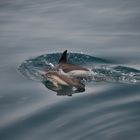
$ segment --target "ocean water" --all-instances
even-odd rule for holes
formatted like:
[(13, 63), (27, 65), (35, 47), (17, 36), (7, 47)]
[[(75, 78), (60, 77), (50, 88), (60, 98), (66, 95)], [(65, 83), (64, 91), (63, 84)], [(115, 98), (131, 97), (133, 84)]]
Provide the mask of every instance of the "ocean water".
[(105, 81), (101, 82), (94, 82), (87, 84), (85, 92), (77, 94), (71, 97), (63, 96), (57, 96), (56, 93), (48, 89), (42, 84), (23, 76), (18, 70), (18, 67), (26, 60), (37, 57), (43, 54), (49, 54), (60, 53), (67, 49), (68, 52), (75, 53), (85, 54), (105, 60), (113, 65), (140, 70), (140, 9), (140, 2), (137, 0), (129, 1), (131, 0), (85, 0), (39, 0), (1, 0), (0, 3), (0, 140), (65, 140), (63, 139), (72, 140), (125, 140), (140, 140), (140, 83), (122, 83)]

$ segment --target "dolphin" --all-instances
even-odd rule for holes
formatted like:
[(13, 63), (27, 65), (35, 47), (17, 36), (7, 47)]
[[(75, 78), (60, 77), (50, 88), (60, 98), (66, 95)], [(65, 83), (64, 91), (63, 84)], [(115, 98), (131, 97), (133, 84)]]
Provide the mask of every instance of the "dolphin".
[(56, 68), (56, 70), (61, 72), (61, 74), (66, 75), (74, 76), (78, 77), (82, 77), (91, 76), (92, 75), (92, 71), (89, 69), (78, 65), (70, 64), (67, 59), (67, 50), (65, 50), (62, 54), (57, 66), (56, 66), (55, 70)]
[[(82, 82), (83, 79), (86, 78), (92, 74), (90, 69), (83, 67), (78, 65), (70, 64), (67, 59), (67, 50), (65, 50), (62, 54), (58, 62), (58, 66), (57, 64), (52, 70), (45, 72), (41, 73), (41, 75), (45, 75), (46, 79), (47, 80), (43, 82), (46, 87), (58, 93), (56, 94), (59, 95), (66, 95), (70, 96), (74, 93), (84, 92), (85, 90), (85, 84), (83, 83)], [(64, 92), (64, 94), (60, 94), (63, 92)], [(48, 85), (48, 81), (50, 82)], [(75, 90), (72, 89), (75, 88)]]

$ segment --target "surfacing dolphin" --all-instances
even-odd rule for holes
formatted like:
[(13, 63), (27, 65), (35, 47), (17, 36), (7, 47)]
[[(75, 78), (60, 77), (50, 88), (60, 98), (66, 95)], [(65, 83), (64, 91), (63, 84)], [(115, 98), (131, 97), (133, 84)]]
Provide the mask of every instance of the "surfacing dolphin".
[[(85, 83), (84, 85), (81, 81), (81, 77), (85, 77), (91, 73), (92, 72), (88, 69), (78, 65), (70, 64), (67, 59), (67, 50), (65, 50), (62, 55), (59, 61), (57, 66), (52, 70), (48, 72), (45, 73), (45, 75), (46, 79), (52, 84), (48, 84), (48, 82), (43, 82), (47, 88), (51, 89), (52, 90), (57, 92), (57, 95), (68, 95), (70, 96), (75, 93), (84, 92), (85, 90)], [(64, 92), (65, 93), (61, 94), (63, 90)], [(73, 89), (74, 88), (76, 89)]]

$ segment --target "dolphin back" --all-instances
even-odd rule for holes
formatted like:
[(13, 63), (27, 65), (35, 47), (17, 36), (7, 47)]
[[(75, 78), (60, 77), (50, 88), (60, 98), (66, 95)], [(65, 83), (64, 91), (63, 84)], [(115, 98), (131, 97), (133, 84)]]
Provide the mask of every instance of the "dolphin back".
[(59, 64), (62, 63), (67, 63), (67, 50), (65, 50), (62, 54), (60, 60), (59, 59)]

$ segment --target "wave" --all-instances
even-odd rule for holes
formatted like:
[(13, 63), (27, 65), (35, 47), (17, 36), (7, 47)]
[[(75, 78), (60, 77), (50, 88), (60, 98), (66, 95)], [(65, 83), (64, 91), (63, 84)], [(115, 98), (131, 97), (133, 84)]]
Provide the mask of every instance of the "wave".
[[(128, 84), (135, 83), (140, 83), (140, 70), (135, 69), (133, 68), (122, 66), (118, 66), (114, 65), (111, 61), (100, 58), (94, 57), (89, 55), (78, 53), (68, 53), (68, 58), (69, 62), (73, 64), (82, 65), (83, 67), (87, 67), (91, 69), (92, 70), (92, 74), (90, 76), (90, 82), (106, 82), (125, 83), (130, 83)], [(26, 60), (18, 67), (18, 70), (26, 77), (33, 80), (41, 82), (43, 81), (43, 78), (41, 74), (40, 75), (40, 71), (49, 71), (53, 69), (56, 64), (57, 66), (58, 62), (58, 61), (61, 55), (61, 53), (53, 53), (51, 54), (47, 54), (43, 55), (33, 58)]]

